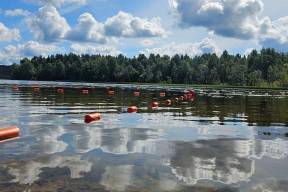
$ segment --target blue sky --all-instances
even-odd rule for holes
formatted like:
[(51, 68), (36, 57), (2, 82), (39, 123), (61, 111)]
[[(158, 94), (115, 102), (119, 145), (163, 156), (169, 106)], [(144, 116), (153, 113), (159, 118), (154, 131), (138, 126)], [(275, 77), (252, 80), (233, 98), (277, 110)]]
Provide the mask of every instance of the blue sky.
[(192, 57), (206, 53), (215, 53), (219, 55), (226, 49), (231, 54), (247, 54), (253, 49), (260, 49), (264, 47), (274, 47), (277, 51), (288, 52), (288, 14), (287, 10), (288, 0), (161, 0), (147, 0), (143, 1), (137, 0), (11, 0), (1, 0), (0, 5), (0, 64), (9, 65), (13, 63), (19, 63), (20, 59), (26, 57), (30, 58), (35, 55), (45, 56), (57, 53), (66, 53), (73, 52), (79, 54), (92, 54), (115, 55), (122, 54), (128, 57), (136, 56), (140, 53), (148, 54), (153, 53), (162, 55), (166, 54), (172, 56), (177, 53), (182, 54), (187, 54)]

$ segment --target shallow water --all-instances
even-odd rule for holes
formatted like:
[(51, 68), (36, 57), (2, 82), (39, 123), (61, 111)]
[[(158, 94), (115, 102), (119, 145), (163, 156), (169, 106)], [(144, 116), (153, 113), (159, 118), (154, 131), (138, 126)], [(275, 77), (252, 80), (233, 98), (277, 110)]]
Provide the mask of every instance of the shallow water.
[[(288, 92), (284, 90), (264, 90), (197, 88), (194, 100), (185, 99), (169, 106), (164, 105), (165, 99), (172, 99), (188, 93), (184, 91), (185, 87), (172, 87), (169, 93), (166, 87), (139, 86), (141, 96), (134, 96), (135, 86), (130, 85), (19, 81), (0, 80), (0, 122), (1, 128), (17, 126), (21, 129), (19, 139), (0, 144), (0, 187), (1, 191), (132, 191), (288, 191), (288, 136)], [(101, 113), (101, 120), (87, 124), (84, 120), (84, 115), (95, 112)], [(126, 113), (127, 107), (134, 105), (138, 107), (137, 113)], [(160, 107), (152, 109), (149, 104), (156, 100)], [(116, 92), (113, 96), (108, 94), (107, 85)], [(19, 90), (13, 92), (12, 87), (14, 83), (18, 84)], [(56, 92), (64, 84), (64, 93)], [(159, 92), (166, 92), (166, 97), (160, 97)], [(35, 93), (33, 84), (41, 89)], [(89, 94), (82, 94), (83, 89), (89, 90)]]

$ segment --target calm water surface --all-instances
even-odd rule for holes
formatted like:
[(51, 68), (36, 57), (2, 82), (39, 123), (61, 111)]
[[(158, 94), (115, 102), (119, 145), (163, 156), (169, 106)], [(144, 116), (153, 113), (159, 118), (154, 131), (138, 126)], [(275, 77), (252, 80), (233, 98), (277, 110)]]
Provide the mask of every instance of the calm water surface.
[[(173, 87), (169, 93), (166, 87), (139, 86), (141, 96), (133, 96), (137, 86), (127, 85), (41, 82), (0, 80), (0, 128), (19, 126), (21, 138), (0, 144), (0, 191), (12, 191), (30, 192), (47, 191), (183, 191), (288, 191), (288, 102), (287, 91), (228, 89), (215, 89), (211, 88), (195, 89), (196, 93), (193, 101), (186, 99), (177, 103), (173, 102), (169, 107), (164, 104), (165, 99), (171, 99), (186, 94), (183, 87)], [(85, 124), (84, 115), (96, 112), (101, 113), (101, 121)], [(127, 107), (134, 105), (138, 107), (137, 113), (126, 113)], [(152, 101), (159, 101), (159, 107), (154, 109), (149, 106)], [(64, 93), (58, 93), (56, 89), (65, 84)], [(113, 96), (108, 94), (107, 85), (116, 92)], [(12, 87), (14, 83), (18, 84), (19, 90), (13, 92)], [(33, 84), (40, 88), (40, 92), (34, 92)], [(159, 92), (166, 92), (166, 97), (160, 97)], [(83, 89), (89, 90), (89, 94), (82, 94)]]

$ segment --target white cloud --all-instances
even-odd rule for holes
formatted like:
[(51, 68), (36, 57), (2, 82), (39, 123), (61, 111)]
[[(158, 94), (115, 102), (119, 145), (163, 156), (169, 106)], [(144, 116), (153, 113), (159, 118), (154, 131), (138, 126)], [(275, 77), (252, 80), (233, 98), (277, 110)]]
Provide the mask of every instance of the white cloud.
[(150, 22), (146, 19), (142, 19), (137, 17), (133, 17), (131, 14), (120, 11), (117, 15), (112, 17), (113, 18), (108, 18), (104, 25), (105, 30), (105, 34), (109, 36), (122, 37), (130, 38), (145, 37), (167, 37), (170, 33), (161, 27), (161, 19), (160, 17), (152, 18)]
[(147, 47), (151, 46), (156, 42), (158, 41), (154, 39), (145, 39), (139, 42), (142, 46)]
[(43, 5), (50, 5), (54, 6), (59, 7), (66, 4), (74, 3), (82, 5), (85, 5), (86, 4), (86, 0), (24, 0), (24, 2), (36, 4)]
[(247, 48), (244, 53), (245, 56), (247, 57), (255, 48)]
[(15, 62), (15, 63), (19, 63), (19, 61), (25, 57), (30, 58), (34, 56), (38, 56), (41, 55), (46, 57), (49, 53), (52, 53), (56, 51), (61, 52), (65, 51), (64, 50), (60, 48), (53, 45), (49, 45), (39, 44), (38, 42), (32, 41), (27, 42), (29, 43), (23, 44), (18, 44), (17, 47), (12, 45), (10, 45), (4, 48), (3, 52), (0, 51), (0, 64), (10, 65)]
[(166, 37), (169, 33), (162, 28), (160, 22), (160, 18), (154, 18), (150, 21), (136, 17), (133, 17), (131, 14), (120, 12), (115, 16), (107, 19), (106, 23), (97, 22), (95, 18), (89, 13), (85, 13), (79, 16), (77, 25), (75, 28), (71, 29), (65, 18), (61, 16), (54, 6), (46, 6), (39, 9), (38, 13), (33, 17), (27, 18), (26, 22), (29, 28), (37, 40), (52, 43), (65, 41), (95, 43), (101, 44), (114, 43), (119, 43), (117, 38), (122, 37), (128, 38), (147, 37)]
[(197, 14), (205, 14), (205, 12), (210, 12), (215, 11), (215, 13), (219, 13), (223, 14), (224, 9), (223, 5), (219, 2), (212, 2), (205, 4), (201, 6), (201, 7), (197, 12)]
[(81, 14), (78, 20), (79, 22), (75, 29), (68, 31), (65, 37), (68, 40), (76, 42), (87, 42), (105, 44), (109, 42), (110, 42), (111, 37), (110, 39), (104, 36), (104, 28), (103, 24), (96, 21), (94, 17), (90, 14), (88, 13)]
[(67, 22), (65, 18), (60, 16), (60, 15), (54, 6), (46, 6), (41, 8), (40, 8), (36, 16), (29, 18), (26, 19), (26, 22), (31, 31), (34, 33), (34, 37), (38, 40), (48, 42), (59, 42), (63, 39), (66, 32), (70, 30), (70, 27)]
[(0, 42), (11, 42), (12, 40), (19, 41), (21, 40), (21, 38), (19, 30), (15, 28), (13, 29), (8, 29), (4, 24), (0, 22)]
[(149, 49), (145, 49), (145, 51), (141, 51), (140, 53), (142, 53), (146, 55), (150, 55), (152, 53), (156, 54), (160, 54), (161, 56), (166, 55), (173, 56), (176, 54), (181, 54), (185, 55), (186, 54), (190, 56), (191, 57), (205, 53), (215, 53), (219, 56), (222, 52), (218, 47), (215, 42), (211, 39), (205, 38), (199, 43), (191, 43), (177, 44), (175, 43), (167, 44), (158, 48)]
[(271, 22), (269, 18), (267, 17), (261, 20), (261, 23), (259, 29), (259, 44), (263, 45), (263, 47), (273, 47), (277, 49), (277, 51), (283, 51), (287, 52), (288, 48), (288, 16), (281, 18), (277, 20)]
[(29, 12), (29, 11), (21, 9), (14, 9), (16, 10), (11, 11), (13, 10), (9, 10), (5, 11), (5, 16), (22, 16), (20, 15), (24, 16), (27, 16), (32, 13)]
[(70, 48), (72, 52), (80, 54), (98, 54), (100, 53), (102, 55), (117, 55), (122, 54), (122, 52), (117, 50), (116, 49), (114, 46), (98, 46), (96, 47), (88, 45), (85, 46), (77, 44), (72, 44)]
[(232, 37), (242, 39), (250, 39), (254, 37), (257, 33), (258, 25), (259, 24), (258, 15), (262, 13), (263, 9), (263, 2), (260, 0), (214, 0), (213, 2), (209, 1), (197, 0), (192, 1), (182, 0), (169, 0), (170, 9), (171, 13), (175, 16), (177, 26), (182, 28), (197, 27), (203, 27), (207, 28), (207, 30), (216, 32), (215, 34), (226, 37)]

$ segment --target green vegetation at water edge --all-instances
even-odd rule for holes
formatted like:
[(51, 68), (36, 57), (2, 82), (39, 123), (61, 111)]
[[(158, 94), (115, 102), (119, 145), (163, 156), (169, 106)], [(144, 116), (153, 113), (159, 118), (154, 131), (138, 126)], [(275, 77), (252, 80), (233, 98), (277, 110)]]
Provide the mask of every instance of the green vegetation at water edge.
[(13, 79), (28, 80), (59, 80), (99, 82), (128, 82), (153, 83), (170, 84), (201, 85), (238, 86), (275, 87), (288, 87), (288, 54), (275, 52), (273, 48), (263, 48), (259, 53), (254, 49), (248, 57), (243, 57), (239, 54), (235, 55), (231, 55), (225, 50), (219, 58), (216, 54), (205, 54), (191, 58), (187, 55), (176, 55), (171, 58), (166, 55), (163, 56), (151, 54), (148, 58), (143, 54), (139, 54), (138, 57), (129, 58), (125, 57), (121, 54), (116, 57), (112, 56), (90, 55), (86, 54), (78, 55), (71, 53), (67, 55), (58, 54), (49, 56), (46, 58), (41, 56), (30, 59), (25, 58), (20, 61), (20, 65), (14, 63), (11, 68), (11, 76)]

